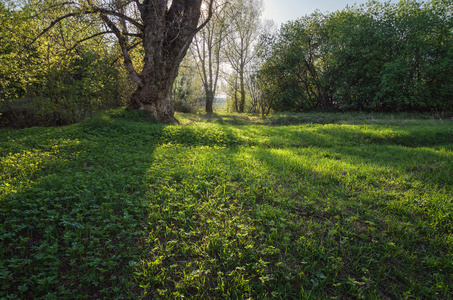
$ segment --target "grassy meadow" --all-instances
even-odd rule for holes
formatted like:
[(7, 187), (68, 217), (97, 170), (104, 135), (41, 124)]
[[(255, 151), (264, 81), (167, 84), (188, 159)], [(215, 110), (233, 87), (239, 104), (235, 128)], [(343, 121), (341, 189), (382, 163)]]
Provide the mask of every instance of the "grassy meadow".
[(182, 125), (168, 126), (153, 124), (139, 113), (115, 110), (71, 126), (14, 130), (0, 129), (0, 299), (370, 299), (452, 299), (453, 293), (453, 120), (429, 116), (377, 114), (279, 114), (264, 118), (229, 114), (203, 115), (178, 115)]

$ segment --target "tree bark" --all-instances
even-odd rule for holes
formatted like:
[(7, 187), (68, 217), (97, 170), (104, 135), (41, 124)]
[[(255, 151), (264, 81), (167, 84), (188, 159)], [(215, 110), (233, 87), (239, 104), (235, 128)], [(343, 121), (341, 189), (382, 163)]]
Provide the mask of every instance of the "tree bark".
[(174, 116), (174, 112), (172, 98), (172, 87), (177, 75), (178, 68), (183, 58), (186, 54), (193, 37), (200, 28), (197, 28), (201, 13), (201, 0), (173, 0), (170, 8), (167, 9), (167, 1), (145, 1), (143, 5), (142, 14), (142, 18), (144, 27), (143, 32), (143, 45), (145, 53), (144, 60), (144, 66), (140, 75), (141, 83), (130, 99), (129, 108), (144, 110), (149, 112), (154, 118), (163, 123), (179, 123)]
[(214, 0), (210, 1), (208, 16), (203, 24), (197, 26), (201, 15), (201, 8), (202, 0), (145, 0), (141, 3), (135, 0), (141, 16), (141, 21), (137, 27), (141, 32), (142, 43), (144, 51), (144, 62), (142, 71), (138, 74), (133, 67), (128, 51), (127, 38), (107, 16), (101, 14), (101, 17), (106, 24), (116, 35), (123, 52), (124, 62), (127, 70), (138, 86), (131, 98), (128, 107), (132, 109), (138, 109), (147, 111), (157, 120), (163, 123), (179, 123), (174, 115), (172, 96), (172, 87), (177, 76), (178, 68), (188, 49), (196, 33), (204, 27), (212, 16), (212, 6)]
[(172, 97), (172, 87), (174, 80), (169, 79), (153, 82), (145, 82), (142, 88), (140, 85), (131, 97), (128, 108), (142, 110), (149, 112), (153, 118), (163, 123), (173, 123), (177, 125), (178, 121), (174, 116), (174, 111)]
[(205, 90), (206, 96), (206, 104), (205, 109), (206, 113), (213, 113), (213, 109), (214, 95), (213, 91), (209, 90), (207, 90), (206, 92)]
[(240, 81), (240, 92), (241, 96), (239, 106), (239, 113), (244, 113), (245, 109), (246, 96), (245, 91), (245, 83), (244, 72), (244, 68), (243, 64), (241, 64), (239, 77)]

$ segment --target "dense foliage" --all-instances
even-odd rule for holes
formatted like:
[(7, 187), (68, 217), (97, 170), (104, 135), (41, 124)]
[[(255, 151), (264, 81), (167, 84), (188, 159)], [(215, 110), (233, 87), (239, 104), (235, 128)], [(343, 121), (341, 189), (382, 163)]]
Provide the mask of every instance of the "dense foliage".
[(332, 108), (346, 110), (381, 111), (437, 111), (453, 110), (453, 2), (449, 0), (433, 0), (426, 3), (410, 0), (395, 4), (370, 1), (365, 5), (348, 7), (343, 10), (327, 14), (315, 13), (284, 25), (276, 35), (263, 38), (262, 43), (268, 47), (261, 53), (265, 60), (260, 71), (260, 78), (264, 96), (273, 102), (273, 109), (299, 111), (317, 108)]
[(0, 3), (0, 27), (2, 34), (0, 41), (0, 126), (26, 127), (36, 125), (58, 125), (76, 122), (98, 110), (124, 105), (133, 87), (119, 64), (113, 64), (118, 57), (117, 50), (109, 44), (107, 38), (99, 37), (78, 44), (88, 32), (94, 33), (94, 29), (81, 22), (75, 25), (62, 22), (55, 31), (34, 40), (47, 25), (48, 20), (63, 12), (56, 8), (52, 11), (41, 12), (33, 5), (33, 1), (28, 1), (20, 7)]
[[(178, 115), (184, 126), (165, 126), (153, 124), (135, 112), (114, 111), (81, 123), (59, 127), (0, 131), (0, 298), (11, 299), (270, 299), (377, 299), (426, 298), (449, 299), (453, 298), (453, 201), (452, 122), (411, 116), (348, 114), (279, 115), (251, 120), (243, 115)], [(269, 124), (294, 124), (290, 126), (263, 126)]]
[(178, 71), (178, 75), (173, 86), (173, 99), (175, 111), (186, 113), (194, 112), (202, 108), (206, 98), (206, 94), (199, 76), (197, 76), (197, 64), (192, 54), (188, 53), (182, 62)]

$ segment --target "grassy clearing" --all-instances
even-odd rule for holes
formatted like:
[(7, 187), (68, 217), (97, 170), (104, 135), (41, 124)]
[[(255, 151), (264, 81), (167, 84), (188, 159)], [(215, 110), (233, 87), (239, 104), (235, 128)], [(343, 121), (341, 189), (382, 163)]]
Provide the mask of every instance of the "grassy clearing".
[[(447, 299), (453, 297), (453, 173), (452, 138), (453, 122), (412, 116), (319, 114), (307, 115), (279, 115), (264, 119), (232, 115), (181, 115), (182, 126), (153, 125), (138, 115), (120, 111), (115, 111), (79, 124), (57, 128), (36, 128), (21, 130), (0, 130), (0, 298), (37, 298), (175, 299), (183, 297), (194, 299), (255, 299), (362, 298), (366, 299), (423, 298)], [(326, 120), (315, 125), (310, 119)]]
[(358, 112), (338, 113), (307, 113), (303, 114), (297, 113), (277, 113), (266, 116), (256, 116), (248, 114), (242, 114), (228, 113), (222, 111), (218, 114), (209, 114), (201, 113), (189, 115), (184, 115), (182, 120), (187, 124), (202, 122), (212, 123), (224, 125), (269, 125), (273, 126), (311, 124), (328, 124), (351, 125), (388, 125), (392, 126), (437, 125), (453, 122), (451, 115), (445, 114), (425, 115), (427, 114), (407, 114), (401, 113), (397, 114), (379, 113), (362, 113)]

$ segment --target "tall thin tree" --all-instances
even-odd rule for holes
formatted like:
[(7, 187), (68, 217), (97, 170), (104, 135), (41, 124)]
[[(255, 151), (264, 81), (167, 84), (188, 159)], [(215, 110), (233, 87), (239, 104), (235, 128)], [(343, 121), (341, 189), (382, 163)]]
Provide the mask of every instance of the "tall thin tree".
[(230, 21), (230, 33), (227, 38), (226, 55), (228, 61), (231, 67), (237, 74), (239, 81), (239, 90), (240, 96), (239, 103), (234, 105), (240, 113), (245, 112), (246, 94), (246, 78), (245, 80), (246, 67), (250, 62), (253, 57), (253, 44), (258, 38), (260, 34), (261, 19), (260, 19), (263, 9), (263, 0), (234, 0), (231, 4), (231, 8), (228, 12)]
[(205, 93), (205, 109), (207, 113), (213, 113), (213, 105), (218, 85), (221, 65), (222, 51), (223, 53), (222, 47), (224, 44), (225, 38), (227, 35), (227, 26), (225, 10), (226, 6), (225, 2), (221, 3), (218, 3), (213, 11), (213, 16), (211, 22), (206, 25), (195, 37), (192, 45), (192, 51), (197, 60), (198, 72), (202, 81)]

